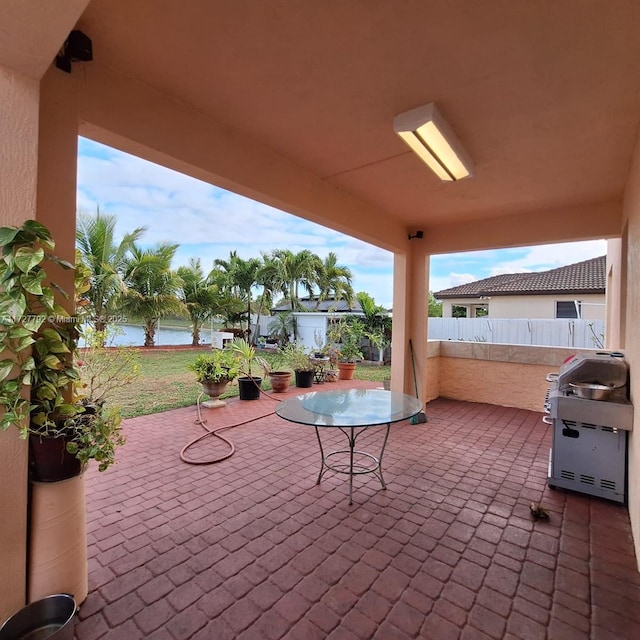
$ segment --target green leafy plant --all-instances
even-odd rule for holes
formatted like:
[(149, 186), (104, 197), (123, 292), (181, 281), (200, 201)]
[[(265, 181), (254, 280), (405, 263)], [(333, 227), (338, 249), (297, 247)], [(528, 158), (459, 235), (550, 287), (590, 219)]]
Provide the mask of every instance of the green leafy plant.
[(67, 270), (74, 266), (52, 255), (55, 244), (47, 228), (35, 220), (28, 220), (20, 227), (0, 227), (0, 246), (3, 250), (0, 265), (0, 285), (4, 289), (0, 303), (0, 336), (4, 358), (0, 363), (0, 402), (5, 408), (0, 425), (4, 430), (14, 425), (25, 439), (30, 433), (45, 438), (65, 437), (67, 450), (84, 463), (93, 457), (99, 461), (99, 469), (104, 471), (113, 461), (115, 448), (124, 442), (120, 429), (121, 418), (116, 408), (106, 409), (102, 403), (77, 394), (82, 387), (78, 369), (73, 359), (78, 333), (75, 319), (56, 301), (54, 291), (67, 297), (59, 286), (49, 281), (45, 266), (54, 262)]
[(239, 371), (250, 378), (254, 377), (252, 373), (252, 364), (260, 368), (265, 376), (270, 372), (270, 366), (267, 360), (261, 356), (257, 355), (255, 347), (249, 343), (245, 338), (236, 338), (224, 348), (235, 355), (239, 363)]
[(118, 408), (101, 405), (89, 405), (84, 407), (84, 411), (67, 420), (62, 431), (67, 433), (69, 439), (66, 445), (67, 451), (76, 456), (85, 466), (90, 459), (95, 459), (98, 464), (98, 471), (104, 471), (115, 462), (115, 450), (126, 442), (121, 430), (122, 419)]
[(330, 327), (328, 332), (328, 336), (332, 343), (336, 343), (337, 356), (338, 362), (356, 362), (364, 357), (359, 347), (362, 341), (367, 335), (363, 322), (356, 318), (348, 320), (343, 317), (338, 321), (333, 323)]
[(290, 343), (281, 348), (281, 353), (283, 361), (294, 371), (314, 371), (314, 366), (310, 359), (310, 355), (302, 344), (295, 342), (294, 343)]
[[(77, 410), (72, 401), (71, 383), (79, 378), (72, 361), (73, 341), (77, 332), (69, 314), (55, 300), (54, 289), (61, 290), (53, 283), (46, 284), (47, 275), (44, 264), (56, 263), (67, 269), (73, 266), (50, 253), (56, 246), (46, 226), (29, 219), (20, 227), (0, 227), (0, 246), (3, 250), (0, 265), (0, 283), (4, 292), (0, 301), (0, 337), (4, 357), (0, 362), (0, 402), (5, 408), (0, 424), (4, 430), (13, 425), (19, 429), (21, 437), (26, 438), (33, 425), (38, 430), (53, 427), (55, 418), (66, 419), (76, 414)], [(30, 395), (23, 393), (24, 386), (29, 388)]]
[(198, 355), (193, 362), (188, 365), (189, 369), (195, 373), (197, 382), (210, 382), (217, 383), (226, 381), (230, 381), (237, 377), (240, 371), (240, 366), (236, 354), (228, 349), (213, 349), (211, 352)]

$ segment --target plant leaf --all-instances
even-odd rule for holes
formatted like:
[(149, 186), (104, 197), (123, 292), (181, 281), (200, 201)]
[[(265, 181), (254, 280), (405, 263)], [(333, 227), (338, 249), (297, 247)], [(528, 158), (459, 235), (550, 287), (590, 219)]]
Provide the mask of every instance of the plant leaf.
[(19, 270), (27, 274), (31, 269), (42, 261), (44, 257), (44, 250), (41, 248), (34, 249), (30, 247), (21, 247), (14, 253), (14, 261)]
[(15, 364), (12, 360), (2, 360), (0, 363), (0, 381), (5, 380), (11, 373)]
[(44, 246), (49, 249), (54, 249), (55, 244), (47, 227), (35, 220), (30, 219), (25, 221), (23, 225), (24, 229), (34, 234), (41, 243)]
[(29, 335), (28, 335), (21, 338), (16, 346), (14, 350), (17, 353), (27, 348), (36, 341)]
[(10, 243), (14, 239), (18, 232), (18, 228), (10, 226), (0, 227), (0, 246), (4, 246)]
[(30, 293), (38, 296), (42, 294), (42, 282), (46, 276), (46, 274), (43, 270), (33, 274), (25, 274), (20, 277), (20, 282), (23, 288)]
[(62, 364), (60, 360), (54, 355), (49, 355), (44, 358), (43, 361), (44, 366), (50, 369), (57, 370), (61, 368)]
[(50, 261), (54, 262), (59, 265), (63, 268), (69, 270), (69, 269), (73, 269), (75, 268), (73, 264), (56, 256), (52, 255), (47, 255), (47, 257)]

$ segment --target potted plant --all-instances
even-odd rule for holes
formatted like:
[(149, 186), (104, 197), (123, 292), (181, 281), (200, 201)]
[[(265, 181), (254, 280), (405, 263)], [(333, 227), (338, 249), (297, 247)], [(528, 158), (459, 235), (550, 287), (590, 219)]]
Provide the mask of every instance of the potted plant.
[(318, 330), (314, 330), (314, 340), (315, 346), (313, 354), (313, 358), (319, 359), (327, 357), (327, 347), (325, 344), (320, 331)]
[(268, 374), (272, 391), (276, 393), (283, 393), (288, 391), (291, 382), (292, 372), (282, 369), (276, 370), (269, 370)]
[(270, 368), (268, 362), (262, 357), (257, 355), (255, 347), (243, 338), (236, 338), (224, 348), (227, 349), (236, 357), (239, 364), (239, 371), (245, 375), (238, 378), (239, 396), (241, 400), (254, 400), (259, 398), (260, 394), (262, 380), (262, 376), (253, 376), (252, 366), (254, 364), (262, 369), (263, 375), (267, 375)]
[(334, 324), (330, 330), (330, 339), (337, 344), (338, 376), (340, 380), (348, 380), (353, 379), (357, 361), (364, 357), (360, 349), (360, 344), (365, 334), (363, 323), (359, 319), (354, 319), (349, 321), (342, 319), (339, 322)]
[(294, 371), (295, 377), (295, 385), (302, 388), (312, 387), (315, 368), (304, 346), (297, 342), (286, 344), (281, 350), (282, 356), (289, 367)]
[(224, 402), (218, 399), (223, 394), (228, 384), (238, 376), (239, 372), (238, 358), (231, 351), (223, 349), (213, 349), (209, 352), (200, 354), (188, 365), (189, 369), (195, 373), (196, 379), (202, 386), (204, 392), (212, 399), (204, 405), (210, 407), (224, 406)]
[[(33, 220), (28, 220), (20, 227), (0, 227), (0, 245), (3, 259), (0, 263), (0, 280), (3, 284), (4, 294), (0, 303), (0, 340), (6, 357), (0, 363), (0, 402), (6, 409), (0, 421), (3, 430), (15, 425), (23, 438), (29, 437), (31, 479), (53, 481), (79, 475), (89, 458), (98, 460), (100, 470), (106, 469), (113, 461), (113, 451), (124, 441), (120, 432), (120, 418), (117, 411), (92, 404), (89, 399), (78, 394), (81, 385), (79, 372), (73, 357), (78, 333), (74, 319), (55, 300), (54, 289), (65, 295), (57, 285), (47, 282), (46, 263), (55, 263), (66, 269), (74, 267), (50, 253), (56, 247), (47, 228)], [(38, 466), (44, 458), (46, 465), (43, 470)], [(26, 385), (30, 391), (28, 396), (22, 393)], [(40, 449), (46, 449), (43, 459)], [(48, 463), (54, 460), (53, 469)]]
[(278, 350), (271, 358), (271, 365), (266, 359), (262, 367), (265, 373), (269, 378), (271, 389), (274, 393), (286, 393), (291, 385), (292, 371), (286, 368), (286, 364), (283, 360), (281, 353)]

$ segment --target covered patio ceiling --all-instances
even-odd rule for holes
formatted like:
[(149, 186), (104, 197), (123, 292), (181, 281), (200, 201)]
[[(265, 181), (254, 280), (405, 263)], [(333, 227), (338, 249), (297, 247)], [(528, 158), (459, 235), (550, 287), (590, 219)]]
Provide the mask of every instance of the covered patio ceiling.
[[(448, 227), (450, 249), (472, 247), (455, 246), (456, 228), (492, 219), (514, 224), (509, 242), (514, 243), (620, 235), (620, 206), (640, 117), (640, 5), (634, 1), (588, 2), (573, 0), (520, 3), (491, 0), (483, 3), (414, 1), (386, 2), (276, 2), (192, 0), (188, 3), (159, 3), (154, 0), (92, 0), (77, 25), (93, 40), (95, 63), (129, 77), (289, 161), (315, 178), (375, 209), (408, 230), (424, 229), (427, 245)], [(395, 135), (392, 124), (395, 114), (435, 101), (475, 163), (475, 177), (458, 183), (441, 183)], [(564, 231), (551, 227), (523, 238), (516, 231), (521, 220), (552, 212), (552, 220), (565, 216), (569, 223)], [(90, 67), (74, 66), (73, 74), (91, 73)], [(381, 232), (376, 243), (391, 248)]]

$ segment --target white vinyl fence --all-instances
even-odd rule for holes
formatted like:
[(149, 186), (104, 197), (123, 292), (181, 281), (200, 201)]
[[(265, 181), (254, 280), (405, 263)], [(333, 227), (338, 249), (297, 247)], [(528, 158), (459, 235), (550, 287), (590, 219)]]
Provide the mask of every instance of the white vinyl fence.
[(604, 344), (604, 320), (531, 319), (451, 318), (428, 318), (428, 338), (434, 340), (459, 340), (481, 342), (586, 348), (602, 348)]

